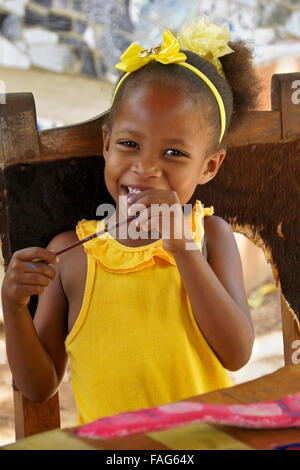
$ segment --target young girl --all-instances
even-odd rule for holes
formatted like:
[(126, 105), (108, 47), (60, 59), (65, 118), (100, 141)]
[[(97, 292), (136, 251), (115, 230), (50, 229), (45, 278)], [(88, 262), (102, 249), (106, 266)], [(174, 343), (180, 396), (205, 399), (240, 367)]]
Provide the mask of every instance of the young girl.
[[(181, 48), (173, 35), (166, 30), (161, 45), (147, 51), (134, 44), (124, 54), (118, 68), (125, 72), (116, 87), (108, 121), (103, 129), (103, 155), (105, 159), (105, 179), (108, 190), (116, 202), (116, 221), (126, 218), (120, 209), (121, 200), (133, 215), (139, 210), (141, 215), (127, 226), (125, 235), (108, 233), (64, 253), (57, 260), (55, 253), (66, 246), (95, 232), (111, 221), (81, 220), (74, 231), (60, 234), (53, 239), (46, 248), (32, 247), (15, 252), (8, 267), (2, 287), (2, 298), (9, 363), (17, 386), (32, 400), (45, 401), (55, 393), (63, 379), (68, 357), (70, 361), (73, 389), (79, 413), (79, 424), (121, 412), (165, 404), (231, 385), (226, 369), (233, 371), (242, 367), (250, 358), (254, 336), (244, 287), (240, 257), (231, 229), (227, 223), (193, 199), (196, 187), (207, 183), (216, 175), (225, 157), (224, 139), (232, 124), (239, 121), (254, 102), (257, 84), (249, 51), (242, 43), (228, 44), (224, 37), (225, 29), (200, 19), (184, 28), (179, 37)], [(27, 307), (31, 294), (40, 296), (33, 322)], [(178, 208), (172, 212), (152, 213), (155, 207)], [(193, 213), (186, 215), (183, 207), (193, 201)], [(169, 234), (165, 235), (162, 228), (164, 222), (168, 222)], [(133, 228), (139, 229), (140, 237), (133, 236)], [(183, 229), (179, 238), (174, 227)]]

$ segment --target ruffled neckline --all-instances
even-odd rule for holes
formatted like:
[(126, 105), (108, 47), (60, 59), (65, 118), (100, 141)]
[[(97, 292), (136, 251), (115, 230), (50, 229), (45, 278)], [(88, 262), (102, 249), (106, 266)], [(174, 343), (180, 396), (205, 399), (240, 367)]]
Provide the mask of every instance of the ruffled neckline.
[[(129, 247), (124, 245), (114, 238), (109, 232), (105, 232), (103, 235), (83, 244), (86, 253), (92, 257), (98, 265), (99, 265), (108, 272), (125, 273), (133, 272), (144, 269), (153, 265), (158, 258), (172, 265), (176, 265), (175, 259), (171, 253), (164, 249), (163, 244), (163, 240), (159, 239), (151, 243), (137, 247)], [(187, 222), (193, 236), (193, 239), (201, 252), (202, 250), (201, 243), (204, 235), (203, 220), (203, 216), (213, 215), (213, 207), (205, 208), (202, 206), (201, 202), (197, 200), (193, 208), (191, 215), (187, 218)], [(76, 226), (77, 237), (81, 240), (105, 228), (105, 221), (89, 220), (83, 219)]]

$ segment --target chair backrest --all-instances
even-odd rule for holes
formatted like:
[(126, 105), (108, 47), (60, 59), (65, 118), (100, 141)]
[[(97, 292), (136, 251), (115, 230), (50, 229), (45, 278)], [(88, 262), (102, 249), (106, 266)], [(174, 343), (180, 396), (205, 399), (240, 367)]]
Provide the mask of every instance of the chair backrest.
[[(295, 87), (296, 81), (300, 80), (300, 73), (273, 75), (271, 85), (272, 111), (250, 111), (248, 117), (238, 130), (228, 136), (227, 156), (216, 178), (206, 185), (197, 187), (194, 197), (215, 208), (215, 213), (229, 222), (235, 232), (241, 233), (263, 249), (266, 259), (271, 263), (275, 279), (281, 292), (282, 317), (285, 363), (292, 364), (293, 342), (300, 338), (300, 309), (298, 271), (300, 247), (296, 237), (300, 231), (297, 210), (299, 206), (300, 112)], [(105, 118), (105, 113), (80, 124), (37, 132), (35, 105), (32, 93), (12, 93), (6, 95), (6, 105), (0, 105), (0, 158), (1, 166), (0, 183), (1, 201), (0, 226), (5, 270), (14, 251), (29, 246), (46, 246), (53, 236), (67, 230), (73, 230), (79, 219), (94, 219), (97, 207), (102, 203), (114, 203), (104, 184), (101, 128)], [(36, 404), (27, 399), (14, 387), (16, 439), (59, 426), (59, 407), (57, 394), (45, 404)], [(28, 305), (33, 316), (37, 298), (33, 297)]]

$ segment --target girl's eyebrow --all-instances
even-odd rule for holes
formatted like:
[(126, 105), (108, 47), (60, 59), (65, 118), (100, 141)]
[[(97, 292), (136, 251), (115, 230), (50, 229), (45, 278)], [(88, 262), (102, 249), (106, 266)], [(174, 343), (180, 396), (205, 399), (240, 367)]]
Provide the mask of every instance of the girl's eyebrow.
[[(163, 141), (164, 145), (178, 145), (188, 148), (186, 147), (191, 148), (191, 145), (187, 142), (189, 141), (184, 140), (174, 137), (166, 137)], [(143, 137), (144, 135), (143, 133), (137, 130), (129, 128), (122, 128), (117, 131), (118, 135), (120, 133), (129, 134), (135, 137)]]
[(164, 139), (163, 141), (165, 145), (177, 145), (185, 147), (191, 148), (191, 145), (186, 141), (181, 139), (169, 137), (169, 138)]
[(128, 134), (139, 137), (139, 136), (143, 136), (143, 133), (137, 130), (128, 128), (122, 128), (118, 130), (117, 129), (117, 133), (121, 133)]

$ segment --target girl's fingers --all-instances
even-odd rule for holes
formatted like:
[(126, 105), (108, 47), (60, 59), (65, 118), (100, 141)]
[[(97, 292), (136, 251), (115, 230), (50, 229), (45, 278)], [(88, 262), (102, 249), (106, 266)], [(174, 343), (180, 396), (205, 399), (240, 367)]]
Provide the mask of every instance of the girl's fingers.
[(180, 239), (184, 238), (184, 227), (181, 218), (175, 218), (175, 216), (169, 216), (165, 217), (162, 215), (158, 215), (154, 216), (150, 214), (147, 219), (145, 213), (143, 218), (141, 221), (139, 218), (133, 221), (136, 227), (136, 230), (141, 230), (145, 232), (156, 231), (160, 233), (163, 239)]
[(18, 278), (26, 273), (30, 273), (36, 275), (42, 275), (47, 278), (51, 279), (55, 279), (56, 275), (56, 272), (54, 268), (49, 265), (52, 264), (56, 264), (58, 260), (55, 254), (49, 250), (37, 247), (31, 247), (29, 248), (23, 249), (14, 253), (12, 259), (10, 263), (10, 272), (14, 272)]
[(23, 261), (28, 261), (30, 262), (35, 260), (42, 261), (48, 264), (55, 264), (59, 261), (56, 256), (55, 253), (49, 250), (43, 248), (37, 247), (30, 247), (15, 252), (13, 256), (15, 259)]
[(25, 248), (14, 253), (10, 262), (3, 281), (2, 292), (2, 296), (8, 304), (16, 306), (21, 305), (27, 305), (32, 295), (40, 295), (51, 280), (55, 279), (56, 275), (56, 271), (50, 265), (58, 262), (55, 253), (43, 248), (37, 247)]
[(145, 231), (146, 232), (150, 232), (151, 230), (158, 231), (162, 236), (162, 238), (168, 238), (172, 237), (172, 228), (169, 220), (164, 220), (162, 216), (152, 216), (142, 225), (141, 226), (141, 230)]
[(129, 207), (128, 210), (128, 216), (134, 216), (139, 213), (141, 213), (148, 209), (147, 208), (144, 204), (139, 203), (135, 203), (135, 204)]
[(146, 221), (150, 218), (151, 214), (151, 208), (145, 208), (144, 206), (139, 208), (140, 209), (140, 213), (139, 216), (132, 222), (136, 225), (134, 226), (141, 226), (146, 223)]
[(31, 274), (26, 272), (26, 273), (23, 274), (21, 284), (28, 285), (37, 285), (45, 287), (49, 284), (50, 278), (40, 274)]
[(155, 231), (160, 233), (162, 238), (169, 239), (182, 239), (184, 236), (183, 223), (184, 215), (176, 193), (172, 191), (168, 191), (148, 190), (135, 196), (140, 199), (129, 206), (128, 215), (136, 215), (139, 211), (140, 213), (137, 218), (133, 221), (131, 223), (137, 232), (141, 231), (146, 232)]
[(175, 191), (157, 190), (148, 190), (140, 193), (134, 196), (134, 201), (129, 204), (128, 213), (129, 217), (135, 215), (138, 211), (143, 212), (146, 208), (155, 207), (166, 207), (173, 208), (177, 206), (182, 210), (179, 199)]
[(43, 275), (48, 277), (51, 279), (55, 279), (56, 273), (54, 269), (52, 268), (47, 264), (39, 262), (33, 262), (33, 261), (30, 263), (23, 263), (24, 268), (23, 269), (25, 273), (31, 273), (35, 275), (38, 274), (43, 274)]
[(181, 206), (177, 203), (170, 205), (166, 203), (162, 203), (158, 204), (154, 203), (147, 207), (142, 204), (135, 204), (131, 209), (131, 215), (135, 215), (140, 213), (138, 217), (134, 220), (142, 225), (150, 217), (155, 217), (159, 215), (171, 221), (175, 218), (183, 219), (183, 212)]
[(19, 297), (26, 296), (39, 295), (43, 293), (44, 289), (45, 286), (38, 285), (24, 284), (19, 284), (19, 285), (15, 287), (15, 296)]

